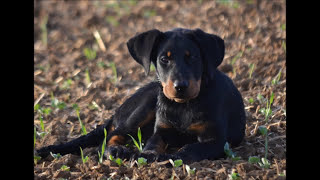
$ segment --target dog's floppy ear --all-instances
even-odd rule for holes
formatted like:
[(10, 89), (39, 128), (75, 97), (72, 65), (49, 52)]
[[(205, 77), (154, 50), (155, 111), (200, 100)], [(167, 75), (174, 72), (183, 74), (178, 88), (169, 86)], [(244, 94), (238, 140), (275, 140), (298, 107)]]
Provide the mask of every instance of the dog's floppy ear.
[(144, 67), (146, 75), (148, 75), (150, 69), (151, 57), (152, 51), (157, 39), (162, 32), (156, 29), (154, 29), (142, 33), (137, 35), (132, 38), (127, 42), (127, 46), (131, 56), (140, 64)]
[(217, 36), (218, 35), (209, 34), (204, 32), (200, 29), (196, 29), (191, 32), (194, 38), (195, 42), (196, 41), (200, 48), (201, 53), (205, 61), (205, 66), (207, 66), (208, 67), (204, 69), (208, 74), (210, 78), (213, 78), (213, 75), (214, 69), (218, 67), (221, 63), (224, 57), (225, 53), (225, 49), (224, 40)]

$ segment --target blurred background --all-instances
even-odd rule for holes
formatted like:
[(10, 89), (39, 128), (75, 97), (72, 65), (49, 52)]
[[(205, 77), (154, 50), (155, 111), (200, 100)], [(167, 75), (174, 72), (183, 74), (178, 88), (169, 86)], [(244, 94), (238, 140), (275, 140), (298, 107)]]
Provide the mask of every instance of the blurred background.
[[(142, 1), (135, 0), (117, 1), (72, 1), (52, 0), (42, 1), (34, 0), (34, 96), (35, 106), (39, 108), (34, 117), (35, 126), (39, 137), (36, 142), (36, 147), (64, 142), (79, 136), (82, 132), (73, 105), (77, 104), (80, 109), (80, 117), (89, 132), (113, 114), (115, 109), (137, 89), (147, 82), (155, 78), (155, 71), (151, 67), (151, 73), (147, 78), (143, 69), (130, 57), (125, 43), (132, 37), (137, 34), (154, 28), (165, 31), (178, 27), (194, 29), (199, 28), (206, 32), (216, 34), (224, 39), (226, 48), (224, 61), (218, 68), (231, 77), (244, 98), (248, 122), (247, 129), (247, 149), (240, 149), (245, 158), (251, 155), (263, 154), (264, 147), (257, 143), (257, 126), (264, 124), (264, 115), (261, 109), (265, 107), (264, 100), (275, 94), (273, 105), (272, 118), (268, 124), (279, 123), (269, 127), (274, 137), (284, 137), (273, 141), (279, 145), (268, 145), (273, 149), (273, 153), (269, 153), (270, 159), (274, 158), (285, 163), (285, 141), (286, 59), (286, 11), (285, 0), (274, 0), (270, 1), (256, 0), (249, 0), (233, 1), (229, 0), (209, 1), (204, 0), (182, 1), (152, 1), (148, 0)], [(37, 165), (36, 174), (46, 171)]]

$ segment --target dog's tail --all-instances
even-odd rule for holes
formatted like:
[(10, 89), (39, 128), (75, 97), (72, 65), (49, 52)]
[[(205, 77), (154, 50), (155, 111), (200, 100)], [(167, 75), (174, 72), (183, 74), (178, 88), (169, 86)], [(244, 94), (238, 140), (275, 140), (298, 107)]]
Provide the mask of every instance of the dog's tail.
[(101, 125), (86, 135), (84, 135), (78, 138), (64, 144), (55, 145), (51, 145), (46, 147), (44, 147), (36, 151), (37, 155), (43, 158), (47, 157), (50, 153), (51, 152), (55, 154), (60, 153), (60, 155), (71, 154), (80, 154), (80, 146), (83, 150), (85, 148), (97, 146), (101, 144), (104, 138), (104, 129), (109, 130), (112, 124), (113, 118), (109, 119), (108, 119), (104, 125)]

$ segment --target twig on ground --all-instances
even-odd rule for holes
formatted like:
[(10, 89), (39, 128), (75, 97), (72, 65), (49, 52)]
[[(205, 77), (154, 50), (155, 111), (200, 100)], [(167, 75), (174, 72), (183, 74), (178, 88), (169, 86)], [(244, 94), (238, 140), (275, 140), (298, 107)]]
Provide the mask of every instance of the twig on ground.
[(103, 52), (106, 52), (106, 48), (104, 44), (98, 31), (95, 29), (93, 33), (94, 37), (95, 37), (100, 48)]
[(34, 106), (36, 106), (41, 99), (43, 98), (46, 93), (45, 92), (41, 94), (38, 99), (34, 102)]

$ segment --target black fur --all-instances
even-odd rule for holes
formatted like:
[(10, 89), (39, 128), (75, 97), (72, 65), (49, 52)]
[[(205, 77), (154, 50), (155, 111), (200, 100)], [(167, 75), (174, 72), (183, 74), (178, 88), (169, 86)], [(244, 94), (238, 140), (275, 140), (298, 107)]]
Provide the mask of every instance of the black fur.
[[(234, 85), (231, 79), (217, 69), (223, 60), (225, 48), (223, 40), (218, 36), (206, 33), (199, 29), (193, 30), (179, 28), (164, 32), (155, 29), (136, 35), (127, 42), (128, 49), (131, 55), (148, 73), (151, 61), (155, 66), (159, 81), (152, 82), (144, 86), (122, 104), (116, 111), (113, 117), (100, 127), (85, 136), (80, 137), (65, 144), (44, 147), (37, 151), (40, 156), (47, 156), (51, 152), (63, 154), (72, 153), (79, 153), (79, 147), (85, 148), (100, 145), (103, 140), (103, 128), (107, 129), (108, 133), (107, 140), (108, 145), (106, 155), (111, 155), (122, 158), (130, 158), (145, 157), (150, 161), (171, 159), (181, 159), (185, 162), (198, 161), (204, 159), (215, 159), (224, 157), (224, 146), (227, 141), (233, 146), (237, 146), (242, 140), (245, 134), (245, 125), (246, 121), (243, 101), (240, 93)], [(143, 152), (133, 151), (123, 146), (127, 142), (131, 140), (127, 134), (135, 135), (139, 126), (142, 130), (142, 135), (145, 145)]]

